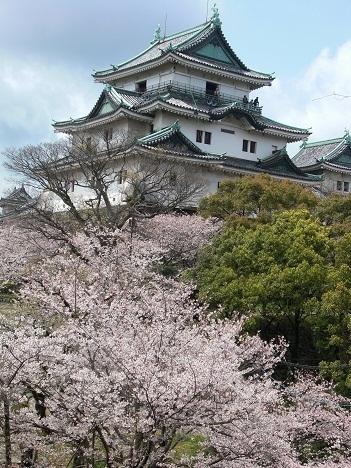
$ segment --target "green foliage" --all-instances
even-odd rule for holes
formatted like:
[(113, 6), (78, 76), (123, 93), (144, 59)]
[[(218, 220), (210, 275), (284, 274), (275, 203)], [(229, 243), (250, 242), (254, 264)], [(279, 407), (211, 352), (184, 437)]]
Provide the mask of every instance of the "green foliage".
[(330, 239), (328, 229), (315, 219), (305, 210), (293, 210), (276, 214), (271, 224), (256, 224), (249, 227), (242, 224), (228, 222), (224, 230), (209, 247), (203, 251), (196, 273), (200, 296), (214, 305), (221, 304), (226, 315), (230, 316), (236, 311), (249, 316), (248, 326), (253, 332), (260, 328), (266, 338), (272, 338), (277, 332), (282, 333), (292, 342), (292, 354), (296, 359), (299, 355), (301, 327), (305, 317), (314, 311), (326, 289), (327, 275), (334, 241)]
[(9, 280), (5, 280), (7, 281), (0, 282), (0, 295), (11, 295), (15, 293), (18, 289), (18, 285), (16, 282)]
[(349, 194), (348, 196), (337, 194), (332, 194), (320, 200), (316, 209), (316, 213), (321, 221), (328, 225), (339, 223), (347, 223), (349, 226), (351, 223), (351, 197)]
[(320, 371), (322, 375), (336, 382), (339, 391), (351, 397), (351, 197), (334, 194), (318, 200), (309, 190), (293, 183), (277, 181), (267, 176), (254, 177), (244, 177), (222, 183), (217, 194), (204, 198), (199, 208), (204, 216), (215, 216), (226, 220), (225, 227), (210, 246), (203, 250), (194, 274), (198, 284), (200, 298), (214, 305), (222, 304), (223, 314), (230, 317), (235, 313), (247, 316), (246, 329), (250, 332), (260, 331), (262, 336), (268, 339), (282, 334), (288, 339), (292, 358), (301, 362), (313, 364), (320, 362)]
[(205, 438), (201, 435), (186, 435), (188, 436), (181, 437), (174, 450), (174, 459), (179, 462), (183, 458), (190, 458), (194, 457), (204, 450), (203, 445)]
[(274, 212), (288, 209), (303, 208), (311, 208), (316, 206), (318, 199), (308, 190), (295, 183), (287, 181), (279, 181), (265, 175), (252, 177), (248, 176), (226, 181), (221, 183), (217, 193), (204, 198), (200, 204), (200, 213), (206, 217), (212, 216), (225, 219), (233, 215), (245, 216), (250, 215), (255, 215), (264, 218), (268, 217)]

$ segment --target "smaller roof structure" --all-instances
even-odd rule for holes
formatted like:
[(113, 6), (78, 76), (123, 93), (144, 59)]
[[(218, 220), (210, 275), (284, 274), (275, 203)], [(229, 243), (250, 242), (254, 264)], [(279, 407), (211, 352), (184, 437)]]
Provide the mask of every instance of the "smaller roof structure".
[(53, 124), (55, 131), (70, 133), (88, 129), (98, 125), (102, 125), (123, 118), (127, 118), (152, 123), (152, 117), (156, 110), (161, 109), (180, 115), (206, 120), (220, 120), (230, 115), (244, 119), (254, 129), (266, 133), (286, 137), (288, 142), (298, 141), (309, 136), (310, 130), (291, 126), (269, 119), (261, 114), (261, 108), (250, 103), (244, 103), (242, 99), (231, 96), (231, 101), (228, 97), (216, 96), (209, 96), (202, 92), (197, 92), (178, 83), (169, 82), (161, 85), (145, 93), (124, 90), (107, 84), (90, 113), (84, 117), (55, 123)]
[(32, 198), (25, 189), (23, 185), (19, 188), (15, 188), (8, 196), (0, 198), (0, 208), (2, 208), (2, 216), (8, 215), (12, 215), (17, 213), (26, 205), (32, 200)]
[(266, 173), (275, 177), (290, 179), (313, 185), (317, 185), (321, 181), (322, 177), (318, 175), (313, 175), (308, 173), (296, 166), (289, 156), (285, 147), (257, 161), (234, 157), (208, 153), (203, 152), (182, 133), (180, 125), (176, 120), (172, 125), (138, 139), (137, 144), (141, 147), (147, 150), (160, 152), (164, 151), (169, 155), (186, 160), (195, 160), (206, 165), (211, 164), (212, 168), (228, 173), (232, 172), (242, 174)]
[(273, 78), (271, 74), (261, 73), (250, 69), (243, 63), (230, 46), (222, 31), (218, 11), (214, 8), (212, 18), (208, 22), (172, 35), (162, 37), (159, 26), (148, 48), (134, 57), (118, 65), (111, 65), (111, 68), (93, 73), (95, 80), (101, 82), (112, 82), (120, 77), (145, 69), (156, 67), (168, 60), (186, 64), (191, 67), (204, 67), (213, 72), (235, 76), (240, 80), (249, 81), (254, 88), (272, 84)]
[(299, 151), (293, 158), (294, 163), (299, 167), (314, 170), (330, 167), (339, 168), (339, 170), (343, 168), (350, 170), (351, 168), (351, 137), (348, 131), (340, 138), (306, 143), (305, 141), (301, 146)]

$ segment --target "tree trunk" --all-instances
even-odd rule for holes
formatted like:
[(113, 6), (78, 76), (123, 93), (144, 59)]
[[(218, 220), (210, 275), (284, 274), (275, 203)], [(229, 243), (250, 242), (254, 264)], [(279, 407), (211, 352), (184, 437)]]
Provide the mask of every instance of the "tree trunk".
[(28, 448), (24, 450), (24, 451), (21, 458), (21, 462), (20, 467), (23, 468), (33, 468), (35, 467), (36, 455), (35, 450), (32, 448)]
[(300, 324), (301, 320), (300, 313), (299, 311), (294, 313), (294, 341), (292, 349), (292, 355), (293, 361), (298, 362), (300, 355), (299, 351), (300, 345)]
[(9, 402), (6, 396), (3, 397), (4, 420), (4, 426), (3, 433), (4, 437), (5, 453), (5, 464), (4, 468), (11, 468), (12, 463), (11, 444), (10, 421), (10, 407)]

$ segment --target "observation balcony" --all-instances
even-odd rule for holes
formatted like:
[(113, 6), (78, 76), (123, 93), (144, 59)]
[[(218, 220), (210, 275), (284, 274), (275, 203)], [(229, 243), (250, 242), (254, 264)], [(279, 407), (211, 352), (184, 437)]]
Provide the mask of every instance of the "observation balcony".
[(145, 91), (138, 93), (147, 99), (154, 96), (167, 94), (165, 93), (170, 92), (178, 96), (186, 98), (189, 101), (196, 107), (197, 104), (204, 104), (213, 107), (233, 105), (238, 108), (256, 113), (261, 114), (262, 110), (262, 106), (255, 104), (253, 100), (249, 101), (245, 101), (243, 97), (220, 92), (215, 92), (207, 93), (205, 89), (200, 87), (187, 85), (187, 84), (171, 80), (147, 87)]

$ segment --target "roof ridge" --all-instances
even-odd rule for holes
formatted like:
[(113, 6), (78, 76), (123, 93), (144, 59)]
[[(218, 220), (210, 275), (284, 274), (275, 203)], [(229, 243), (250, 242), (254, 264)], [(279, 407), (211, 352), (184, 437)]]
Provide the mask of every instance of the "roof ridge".
[(181, 31), (177, 33), (172, 34), (168, 36), (164, 36), (162, 40), (159, 42), (157, 43), (159, 44), (163, 42), (169, 41), (171, 39), (176, 38), (189, 33), (193, 31), (199, 32), (207, 27), (213, 23), (211, 21), (207, 21), (207, 22), (201, 24), (197, 26)]
[(319, 146), (336, 143), (340, 143), (346, 138), (344, 137), (340, 137), (338, 138), (331, 139), (325, 140), (321, 140), (313, 142), (306, 142), (303, 149), (306, 148), (314, 147), (315, 146)]
[[(180, 37), (193, 31), (198, 33), (206, 27), (212, 23), (210, 22), (206, 22), (195, 27), (173, 34), (169, 36), (165, 36), (161, 41), (151, 42), (149, 46), (145, 49), (136, 55), (129, 59), (116, 65), (112, 65), (112, 71), (113, 70), (125, 65), (143, 55), (147, 52), (155, 47), (159, 46), (163, 43), (175, 38)], [(96, 73), (101, 73), (111, 69), (111, 68), (105, 70), (99, 71)]]

